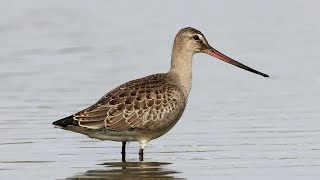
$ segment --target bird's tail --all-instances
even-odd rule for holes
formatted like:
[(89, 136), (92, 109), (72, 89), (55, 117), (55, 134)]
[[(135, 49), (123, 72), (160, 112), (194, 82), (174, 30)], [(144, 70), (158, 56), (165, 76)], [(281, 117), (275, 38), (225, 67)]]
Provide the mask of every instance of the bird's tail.
[(55, 126), (63, 128), (69, 126), (79, 126), (78, 121), (74, 120), (74, 116), (72, 115), (70, 116), (69, 116), (65, 118), (58, 120), (52, 123)]

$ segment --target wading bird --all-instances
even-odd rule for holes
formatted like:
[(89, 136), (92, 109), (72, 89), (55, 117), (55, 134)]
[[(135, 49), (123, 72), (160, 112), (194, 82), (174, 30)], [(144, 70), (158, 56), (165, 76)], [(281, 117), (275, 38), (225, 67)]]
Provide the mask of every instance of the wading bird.
[(195, 53), (205, 53), (238, 67), (265, 77), (270, 77), (266, 74), (262, 73), (232, 59), (226, 56), (210, 46), (202, 33), (194, 28), (188, 27), (180, 30), (177, 34), (174, 41), (171, 58), (171, 69), (166, 73), (162, 73), (150, 75), (142, 78), (130, 81), (119, 86), (107, 93), (97, 102), (91, 106), (66, 118), (53, 122), (54, 126), (67, 130), (83, 134), (96, 139), (117, 141), (122, 142), (122, 161), (125, 162), (125, 154), (126, 142), (131, 141), (138, 141), (140, 145), (139, 156), (139, 160), (143, 162), (143, 151), (148, 142), (161, 136), (168, 132), (178, 121), (182, 115), (186, 106), (192, 82), (192, 58)]

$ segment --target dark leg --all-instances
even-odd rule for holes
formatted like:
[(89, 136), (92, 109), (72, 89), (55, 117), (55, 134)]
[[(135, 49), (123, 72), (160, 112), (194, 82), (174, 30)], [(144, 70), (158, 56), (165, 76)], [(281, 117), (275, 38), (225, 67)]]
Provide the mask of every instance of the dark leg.
[(143, 156), (144, 152), (143, 154), (143, 149), (140, 149), (139, 152), (139, 160), (142, 161), (143, 161)]
[(122, 142), (122, 153), (121, 151), (122, 157), (122, 162), (126, 162), (125, 158), (126, 154), (125, 156), (126, 152), (125, 153), (126, 146), (126, 142), (124, 142), (126, 141)]

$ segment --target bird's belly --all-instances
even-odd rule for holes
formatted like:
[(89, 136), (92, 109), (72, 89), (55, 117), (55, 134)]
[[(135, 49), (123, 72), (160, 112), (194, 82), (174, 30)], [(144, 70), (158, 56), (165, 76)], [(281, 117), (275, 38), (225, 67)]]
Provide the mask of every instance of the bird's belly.
[(178, 113), (173, 113), (172, 115), (165, 118), (164, 118), (162, 122), (157, 124), (158, 125), (151, 126), (149, 130), (150, 134), (150, 140), (155, 139), (159, 137), (160, 137), (165, 134), (172, 129), (179, 120), (181, 118), (184, 108), (182, 110), (178, 111), (176, 112)]
[(96, 139), (102, 140), (121, 141), (119, 142), (128, 141), (138, 141), (137, 136), (138, 138), (138, 134), (136, 132), (129, 130), (118, 131), (114, 131), (106, 129), (91, 129), (78, 126), (72, 126), (64, 129), (75, 132), (86, 135), (91, 138)]
[(75, 132), (86, 135), (87, 136), (94, 139), (105, 140), (117, 141), (121, 142), (126, 141), (136, 141), (147, 140), (147, 141), (158, 138), (166, 133), (173, 127), (175, 123), (171, 123), (173, 124), (169, 124), (166, 126), (162, 126), (161, 128), (135, 129), (128, 130), (116, 131), (105, 129), (91, 129), (79, 126), (69, 126), (63, 129)]

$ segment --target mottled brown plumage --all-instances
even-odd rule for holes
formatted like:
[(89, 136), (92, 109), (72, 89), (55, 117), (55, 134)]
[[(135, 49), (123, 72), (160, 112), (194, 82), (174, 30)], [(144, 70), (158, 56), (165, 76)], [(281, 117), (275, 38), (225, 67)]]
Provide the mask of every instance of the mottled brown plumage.
[(177, 113), (176, 109), (178, 109), (185, 102), (180, 102), (181, 100), (186, 98), (181, 89), (177, 86), (168, 82), (167, 74), (157, 74), (131, 81), (120, 86), (111, 91), (101, 98), (98, 102), (86, 109), (75, 114), (74, 116), (74, 120), (78, 121), (80, 126), (92, 129), (99, 129), (103, 128), (114, 131), (131, 130), (136, 128), (139, 129), (154, 131), (165, 129), (172, 122), (168, 122), (168, 115), (177, 117), (181, 115), (181, 113)]
[(192, 82), (192, 56), (196, 53), (204, 52), (219, 59), (239, 67), (257, 74), (267, 77), (267, 75), (246, 66), (224, 55), (211, 47), (201, 32), (193, 28), (188, 27), (180, 30), (176, 36), (174, 41), (171, 60), (171, 69), (166, 73), (156, 74), (130, 81), (112, 90), (105, 95), (97, 102), (93, 105), (75, 114), (60, 120), (53, 122), (55, 126), (68, 130), (84, 134), (90, 137), (104, 140), (123, 141), (122, 152), (122, 161), (125, 161), (125, 146), (127, 141), (139, 141), (140, 145), (140, 160), (143, 160), (143, 150), (148, 142), (153, 139), (160, 137), (171, 129), (181, 117), (186, 105)]

